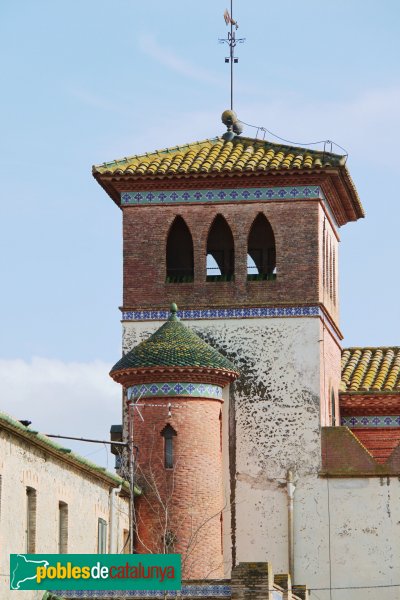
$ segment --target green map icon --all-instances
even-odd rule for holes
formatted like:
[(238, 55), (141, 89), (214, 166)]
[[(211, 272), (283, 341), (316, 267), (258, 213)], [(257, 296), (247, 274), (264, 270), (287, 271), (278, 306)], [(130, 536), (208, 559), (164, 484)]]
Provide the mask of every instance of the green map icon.
[(45, 560), (34, 560), (26, 557), (26, 555), (19, 554), (11, 556), (10, 581), (10, 589), (13, 590), (28, 589), (24, 587), (24, 583), (32, 580), (36, 580), (36, 571), (39, 566), (45, 567), (49, 566), (49, 562)]

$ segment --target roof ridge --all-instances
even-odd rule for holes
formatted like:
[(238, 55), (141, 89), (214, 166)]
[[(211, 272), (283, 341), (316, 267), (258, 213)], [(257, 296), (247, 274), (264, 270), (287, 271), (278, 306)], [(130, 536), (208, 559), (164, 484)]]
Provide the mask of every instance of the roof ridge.
[[(158, 155), (167, 154), (194, 147), (203, 145), (208, 143), (213, 145), (220, 141), (225, 142), (223, 136), (216, 136), (213, 138), (208, 138), (187, 143), (155, 150), (154, 151), (131, 155), (98, 164), (93, 166), (93, 169), (103, 168), (121, 163), (128, 163), (137, 159), (142, 159), (154, 157)], [(250, 136), (235, 136), (232, 140), (228, 140), (233, 144), (236, 144), (244, 142), (248, 142), (254, 145), (275, 149), (277, 151), (284, 149), (287, 151), (302, 151), (302, 153), (309, 153), (309, 155), (331, 157), (335, 159), (342, 159), (347, 155), (338, 154), (323, 150), (307, 148), (301, 145), (287, 144), (280, 142), (274, 142), (269, 140), (249, 137)]]
[(342, 349), (342, 352), (353, 350), (392, 350), (396, 349), (400, 350), (400, 346), (351, 346)]
[(112, 473), (105, 468), (100, 466), (84, 457), (57, 443), (44, 434), (35, 430), (25, 426), (16, 419), (4, 411), (0, 411), (0, 427), (8, 425), (15, 430), (17, 430), (25, 437), (35, 444), (43, 446), (47, 446), (58, 454), (59, 458), (76, 466), (80, 466), (87, 469), (92, 475), (96, 473), (99, 477), (110, 479), (119, 484), (123, 483), (123, 479), (117, 475)]
[(140, 158), (153, 157), (162, 154), (167, 154), (171, 153), (175, 151), (183, 150), (195, 146), (200, 146), (207, 143), (214, 144), (219, 141), (223, 141), (221, 136), (217, 136), (213, 138), (207, 138), (203, 140), (199, 140), (178, 145), (159, 149), (149, 152), (145, 152), (140, 154), (136, 154), (118, 159), (116, 159), (98, 164), (93, 166), (93, 168), (100, 168), (119, 163), (128, 162)]

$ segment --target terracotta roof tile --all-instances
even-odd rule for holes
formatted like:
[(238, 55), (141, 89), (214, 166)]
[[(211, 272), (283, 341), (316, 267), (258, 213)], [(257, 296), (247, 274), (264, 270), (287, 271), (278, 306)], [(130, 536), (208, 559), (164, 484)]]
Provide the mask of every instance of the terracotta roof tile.
[(158, 151), (143, 155), (138, 155), (95, 166), (92, 171), (100, 174), (137, 175), (149, 176), (156, 175), (163, 175), (169, 170), (185, 174), (201, 172), (240, 171), (265, 171), (269, 169), (301, 169), (324, 168), (328, 166), (338, 166), (346, 164), (343, 156), (325, 152), (276, 144), (261, 140), (237, 136), (230, 142), (218, 137), (213, 139)]
[(358, 438), (363, 445), (370, 453), (374, 457), (376, 461), (382, 464), (386, 462), (394, 450), (400, 443), (400, 428), (358, 428), (356, 429), (352, 429), (353, 434)]
[(345, 349), (342, 354), (342, 372), (341, 393), (363, 392), (367, 394), (384, 392), (389, 393), (400, 393), (400, 347), (378, 347), (370, 348), (353, 348)]

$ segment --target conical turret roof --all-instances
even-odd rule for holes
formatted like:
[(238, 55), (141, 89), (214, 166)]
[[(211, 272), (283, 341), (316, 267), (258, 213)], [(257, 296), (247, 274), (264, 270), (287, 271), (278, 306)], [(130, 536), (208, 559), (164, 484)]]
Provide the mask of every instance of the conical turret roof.
[(171, 308), (171, 314), (167, 322), (160, 327), (155, 333), (135, 347), (118, 361), (111, 370), (110, 375), (118, 380), (118, 372), (130, 370), (164, 367), (169, 368), (173, 367), (180, 368), (207, 368), (215, 370), (221, 370), (231, 373), (231, 379), (236, 378), (239, 374), (232, 362), (203, 340), (194, 332), (182, 323), (177, 315), (177, 307), (173, 304)]

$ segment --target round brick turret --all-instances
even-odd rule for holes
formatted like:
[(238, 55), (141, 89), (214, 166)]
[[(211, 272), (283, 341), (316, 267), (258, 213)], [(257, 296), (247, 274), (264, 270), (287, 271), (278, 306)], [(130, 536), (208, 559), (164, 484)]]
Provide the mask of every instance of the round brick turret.
[(222, 388), (239, 376), (234, 365), (178, 320), (176, 305), (172, 305), (170, 319), (148, 339), (134, 348), (113, 367), (110, 375), (124, 386), (128, 403), (133, 441), (138, 448), (136, 466), (136, 478), (143, 492), (135, 507), (137, 536), (136, 548), (139, 553), (178, 553), (182, 555), (183, 579), (223, 578), (224, 574), (223, 563), (222, 530), (223, 515), (227, 500), (222, 483)]

